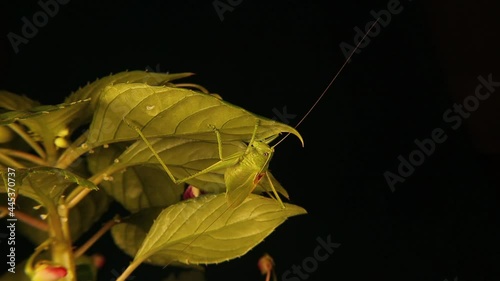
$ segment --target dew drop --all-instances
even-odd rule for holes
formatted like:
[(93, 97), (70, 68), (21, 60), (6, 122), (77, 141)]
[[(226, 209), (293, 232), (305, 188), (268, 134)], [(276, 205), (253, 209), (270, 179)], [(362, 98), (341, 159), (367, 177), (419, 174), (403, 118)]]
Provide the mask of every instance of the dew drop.
[(105, 144), (104, 143), (103, 148), (109, 148), (109, 144)]
[(44, 220), (49, 216), (46, 214), (41, 214), (40, 217), (43, 221)]
[(146, 107), (146, 111), (147, 109), (148, 111), (154, 109), (155, 107), (155, 105), (147, 105)]
[(81, 146), (82, 149), (87, 149), (88, 148), (88, 144), (87, 143), (83, 143)]
[(118, 158), (114, 159), (113, 163), (114, 162), (115, 163), (119, 163), (120, 161)]
[(89, 154), (93, 154), (94, 152), (94, 150), (92, 149), (88, 151)]

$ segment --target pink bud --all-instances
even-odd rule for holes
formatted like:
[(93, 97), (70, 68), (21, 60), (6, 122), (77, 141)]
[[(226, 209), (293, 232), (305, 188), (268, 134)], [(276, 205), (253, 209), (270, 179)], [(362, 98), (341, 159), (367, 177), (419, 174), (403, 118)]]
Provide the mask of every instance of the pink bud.
[(191, 185), (189, 185), (185, 191), (183, 195), (183, 200), (186, 200), (191, 198), (195, 198), (199, 196), (204, 193), (200, 190), (200, 189)]
[(98, 268), (102, 268), (104, 265), (106, 260), (104, 256), (100, 254), (94, 254), (91, 256), (94, 266), (96, 266)]
[(66, 276), (67, 275), (67, 271), (65, 267), (61, 266), (52, 265), (47, 263), (40, 263), (36, 266), (34, 275), (33, 275), (31, 280), (34, 281), (55, 281), (60, 279)]
[(263, 275), (265, 274), (269, 274), (273, 269), (274, 267), (274, 261), (270, 255), (266, 254), (260, 258), (258, 262), (258, 267)]

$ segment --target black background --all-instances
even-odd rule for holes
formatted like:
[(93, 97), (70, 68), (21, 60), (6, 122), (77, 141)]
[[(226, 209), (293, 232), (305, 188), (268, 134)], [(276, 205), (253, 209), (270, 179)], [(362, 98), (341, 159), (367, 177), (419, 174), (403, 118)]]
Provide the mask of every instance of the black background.
[[(290, 194), (292, 202), (308, 210), (308, 215), (290, 218), (259, 245), (243, 257), (207, 268), (207, 280), (263, 280), (256, 266), (258, 258), (266, 252), (274, 256), (279, 281), (283, 273), (313, 255), (318, 237), (342, 244), (308, 276), (308, 280), (454, 280), (499, 280), (500, 247), (498, 225), (498, 145), (488, 132), (498, 135), (498, 104), (493, 97), (483, 103), (466, 124), (454, 131), (442, 114), (455, 103), (460, 103), (465, 96), (473, 94), (477, 76), (498, 75), (493, 69), (472, 63), (482, 60), (492, 62), (491, 45), (498, 40), (497, 34), (473, 29), (472, 24), (489, 26), (487, 13), (496, 10), (484, 3), (471, 6), (450, 2), (438, 8), (418, 1), (401, 1), (403, 10), (389, 21), (352, 60), (309, 116), (298, 128), (305, 140), (305, 148), (292, 136), (278, 147), (270, 168)], [(369, 12), (387, 9), (387, 1), (243, 1), (232, 10), (224, 13), (221, 21), (211, 1), (92, 1), (72, 0), (60, 8), (27, 44), (21, 44), (16, 55), (6, 36), (10, 31), (21, 35), (22, 16), (32, 19), (33, 14), (42, 8), (34, 1), (20, 1), (1, 5), (0, 88), (28, 96), (47, 104), (62, 102), (64, 96), (98, 77), (122, 71), (148, 68), (162, 72), (195, 72), (196, 76), (184, 80), (202, 85), (231, 102), (263, 116), (273, 117), (284, 108), (296, 117), (288, 120), (294, 126), (315, 101), (346, 59), (339, 45), (343, 42), (354, 45), (355, 26), (362, 28), (374, 18)], [(415, 139), (429, 138), (434, 128), (443, 128), (448, 138), (402, 183), (397, 183), (392, 193), (384, 177), (386, 170), (397, 174), (399, 154), (406, 158), (416, 148)], [(114, 247), (108, 235), (90, 251), (105, 254), (107, 262), (100, 274), (101, 281), (113, 279), (113, 270), (120, 271), (131, 260)], [(135, 280), (158, 280), (169, 271), (142, 265), (135, 273)], [(34, 246), (26, 243), (17, 255), (28, 254)], [(482, 135), (475, 130), (477, 123), (486, 126)], [(478, 9), (486, 14), (467, 13)], [(2, 254), (7, 244), (1, 242)]]

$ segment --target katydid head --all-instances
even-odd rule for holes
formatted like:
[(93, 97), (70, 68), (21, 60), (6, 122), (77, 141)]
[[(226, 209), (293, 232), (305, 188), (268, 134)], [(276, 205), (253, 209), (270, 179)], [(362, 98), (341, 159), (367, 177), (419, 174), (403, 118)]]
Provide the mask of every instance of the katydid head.
[(270, 161), (274, 153), (274, 148), (269, 146), (268, 144), (262, 141), (255, 141), (249, 144), (250, 148), (247, 155), (246, 159), (251, 162), (252, 166), (261, 168), (259, 172), (267, 170)]

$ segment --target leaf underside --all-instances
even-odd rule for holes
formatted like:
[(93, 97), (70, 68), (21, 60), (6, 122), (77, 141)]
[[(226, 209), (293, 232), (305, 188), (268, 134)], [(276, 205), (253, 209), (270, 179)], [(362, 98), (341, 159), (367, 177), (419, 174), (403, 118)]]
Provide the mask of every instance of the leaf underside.
[(290, 204), (285, 204), (286, 208), (282, 209), (278, 203), (274, 200), (257, 195), (251, 194), (242, 204), (235, 208), (228, 208), (224, 193), (215, 195), (207, 195), (181, 202), (162, 211), (155, 221), (137, 254), (135, 260), (142, 261), (154, 256), (160, 256), (165, 260), (181, 262), (187, 264), (205, 264), (218, 263), (241, 256), (258, 244), (289, 217), (307, 213), (304, 209), (298, 206)]

